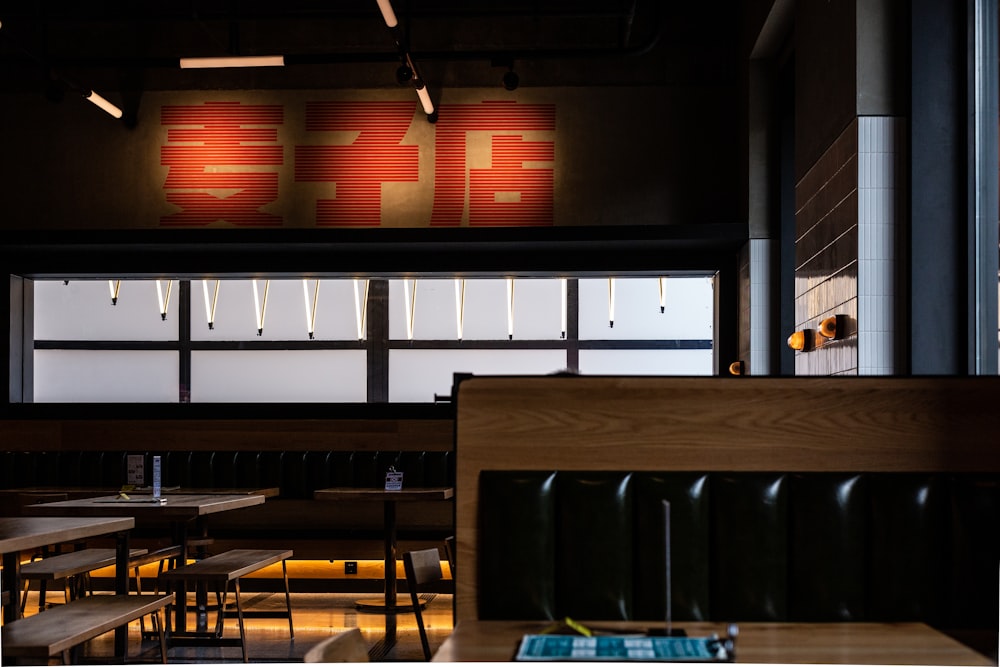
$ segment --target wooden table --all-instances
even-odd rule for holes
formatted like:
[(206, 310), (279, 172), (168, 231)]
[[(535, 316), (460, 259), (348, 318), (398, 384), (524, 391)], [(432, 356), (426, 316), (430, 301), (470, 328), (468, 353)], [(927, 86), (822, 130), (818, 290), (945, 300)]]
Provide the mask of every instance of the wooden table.
[[(808, 663), (844, 664), (973, 665), (993, 665), (988, 658), (922, 623), (740, 623), (735, 648), (735, 662), (764, 664), (769, 663), (797, 664)], [(470, 662), (511, 661), (522, 635), (536, 633), (550, 624), (536, 621), (495, 621), (461, 620), (433, 657), (436, 662)], [(713, 623), (676, 623), (675, 627), (684, 628), (690, 636), (726, 635), (726, 625)], [(650, 623), (624, 622), (584, 623), (592, 628), (621, 631), (629, 629), (642, 630), (655, 626)]]
[(10, 591), (10, 604), (3, 609), (4, 622), (10, 622), (20, 617), (20, 608), (17, 594), (21, 587), (20, 574), (20, 553), (24, 551), (55, 544), (111, 534), (118, 535), (118, 544), (116, 576), (116, 593), (127, 593), (128, 531), (134, 527), (135, 521), (130, 517), (121, 516), (111, 518), (45, 517), (0, 517), (0, 550), (3, 560), (3, 590)]
[[(263, 504), (267, 498), (263, 495), (246, 493), (237, 495), (203, 493), (199, 494), (173, 494), (165, 496), (166, 504), (157, 504), (150, 502), (127, 502), (116, 501), (116, 496), (76, 499), (26, 506), (24, 510), (26, 514), (38, 516), (57, 516), (102, 517), (118, 515), (131, 516), (138, 523), (167, 523), (171, 525), (174, 538), (181, 547), (182, 562), (188, 558), (188, 541), (192, 524), (204, 533), (203, 518), (208, 515)], [(182, 589), (177, 591), (175, 610), (175, 628), (179, 631), (186, 631), (186, 591)], [(198, 608), (204, 607), (205, 592), (198, 589)], [(149, 496), (139, 496), (133, 500), (149, 499)]]
[[(115, 592), (120, 595), (128, 593), (128, 576), (129, 532), (135, 525), (134, 518), (126, 516), (112, 516), (100, 518), (68, 517), (59, 516), (55, 517), (0, 517), (0, 551), (3, 563), (2, 578), (2, 589), (9, 592), (9, 603), (3, 609), (4, 624), (16, 621), (20, 617), (19, 592), (21, 588), (20, 573), (20, 555), (22, 551), (55, 544), (111, 534), (116, 535), (116, 563)], [(117, 629), (115, 633), (115, 653), (124, 657), (127, 639), (126, 629)]]
[(384, 598), (380, 600), (358, 600), (356, 604), (363, 610), (391, 613), (412, 611), (412, 604), (397, 604), (396, 576), (397, 538), (396, 503), (403, 502), (447, 500), (454, 497), (454, 489), (450, 487), (409, 488), (398, 491), (388, 491), (376, 488), (359, 488), (337, 487), (314, 491), (314, 500), (340, 501), (353, 500), (374, 501), (383, 502), (384, 560), (384, 573), (385, 587)]

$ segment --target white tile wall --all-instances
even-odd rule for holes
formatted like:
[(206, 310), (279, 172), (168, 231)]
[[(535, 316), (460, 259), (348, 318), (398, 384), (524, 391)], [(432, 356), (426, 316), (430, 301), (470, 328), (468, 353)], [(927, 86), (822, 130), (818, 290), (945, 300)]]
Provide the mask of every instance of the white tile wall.
[(898, 371), (896, 361), (897, 318), (896, 293), (899, 288), (897, 277), (900, 261), (897, 238), (905, 221), (897, 204), (905, 194), (905, 119), (893, 117), (859, 117), (858, 122), (858, 182), (859, 186), (858, 207), (859, 242), (858, 255), (858, 333), (859, 375), (893, 374)]
[(750, 303), (750, 352), (749, 375), (770, 375), (772, 339), (779, 334), (772, 330), (772, 310), (774, 306), (771, 295), (772, 291), (771, 270), (772, 262), (777, 261), (776, 246), (777, 242), (772, 239), (751, 239), (749, 243), (750, 287), (751, 294)]

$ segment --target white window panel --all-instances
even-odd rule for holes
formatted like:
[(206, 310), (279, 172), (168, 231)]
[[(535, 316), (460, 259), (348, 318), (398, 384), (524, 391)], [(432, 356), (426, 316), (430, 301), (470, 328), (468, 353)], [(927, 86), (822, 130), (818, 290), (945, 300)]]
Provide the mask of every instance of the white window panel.
[[(118, 293), (117, 305), (112, 305), (111, 290), (107, 280), (72, 280), (66, 285), (62, 280), (40, 280), (34, 282), (34, 335), (36, 340), (142, 340), (153, 341), (178, 340), (177, 307), (179, 296), (178, 281), (172, 281), (166, 321), (162, 318), (154, 280), (122, 280)], [(166, 297), (164, 280), (163, 292)]]
[(432, 402), (435, 394), (450, 395), (454, 373), (471, 373), (479, 375), (543, 375), (566, 369), (566, 353), (561, 350), (404, 350), (390, 350), (389, 367), (389, 401), (394, 402)]
[[(556, 279), (522, 279), (514, 279), (513, 297), (513, 338), (519, 340), (554, 340), (561, 338), (561, 297), (560, 282)], [(464, 315), (462, 319), (462, 340), (507, 340), (509, 336), (507, 280), (502, 278), (466, 279), (465, 285)], [(418, 279), (416, 285), (416, 299), (413, 311), (413, 338), (417, 340), (454, 340), (458, 338), (458, 306), (454, 279)], [(402, 280), (390, 280), (390, 339), (407, 340), (407, 320), (409, 316)], [(413, 298), (413, 281), (407, 285)]]
[(713, 375), (713, 357), (712, 350), (580, 350), (579, 355), (579, 367), (581, 375)]
[(34, 401), (38, 403), (49, 402), (98, 402), (125, 403), (148, 402), (179, 402), (179, 389), (178, 353), (170, 351), (81, 350), (35, 350), (34, 355)]
[(191, 402), (366, 402), (367, 396), (366, 353), (362, 350), (229, 350), (225, 351), (192, 351)]
[(579, 339), (584, 340), (712, 340), (714, 304), (712, 279), (704, 277), (667, 278), (665, 282), (665, 312), (660, 313), (659, 278), (619, 278), (615, 279), (614, 326), (610, 326), (608, 278), (579, 280)]

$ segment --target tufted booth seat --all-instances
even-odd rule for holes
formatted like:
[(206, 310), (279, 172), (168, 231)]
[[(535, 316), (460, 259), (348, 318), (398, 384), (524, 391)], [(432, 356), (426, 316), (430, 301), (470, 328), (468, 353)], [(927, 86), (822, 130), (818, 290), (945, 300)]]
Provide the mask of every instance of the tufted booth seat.
[(747, 621), (924, 621), (941, 628), (997, 629), (997, 597), (1000, 556), (1000, 485), (996, 474), (779, 472), (690, 472), (522, 471), (484, 470), (479, 477), (478, 612), (483, 619), (550, 619), (565, 616), (590, 619), (663, 619), (665, 612), (665, 540), (663, 499), (670, 502), (673, 617), (678, 620)]

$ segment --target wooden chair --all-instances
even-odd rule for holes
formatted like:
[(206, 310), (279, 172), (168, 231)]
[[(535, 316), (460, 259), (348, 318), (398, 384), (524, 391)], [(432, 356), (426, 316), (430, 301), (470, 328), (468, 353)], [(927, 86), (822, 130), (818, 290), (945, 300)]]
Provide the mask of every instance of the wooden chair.
[(424, 585), (431, 584), (439, 581), (443, 578), (443, 574), (440, 563), (440, 554), (437, 548), (417, 550), (404, 553), (403, 558), (407, 582), (418, 627), (425, 660), (430, 660), (432, 656), (423, 622), (419, 592)]
[(352, 628), (321, 641), (306, 652), (303, 658), (304, 663), (369, 662), (368, 648), (359, 628)]

